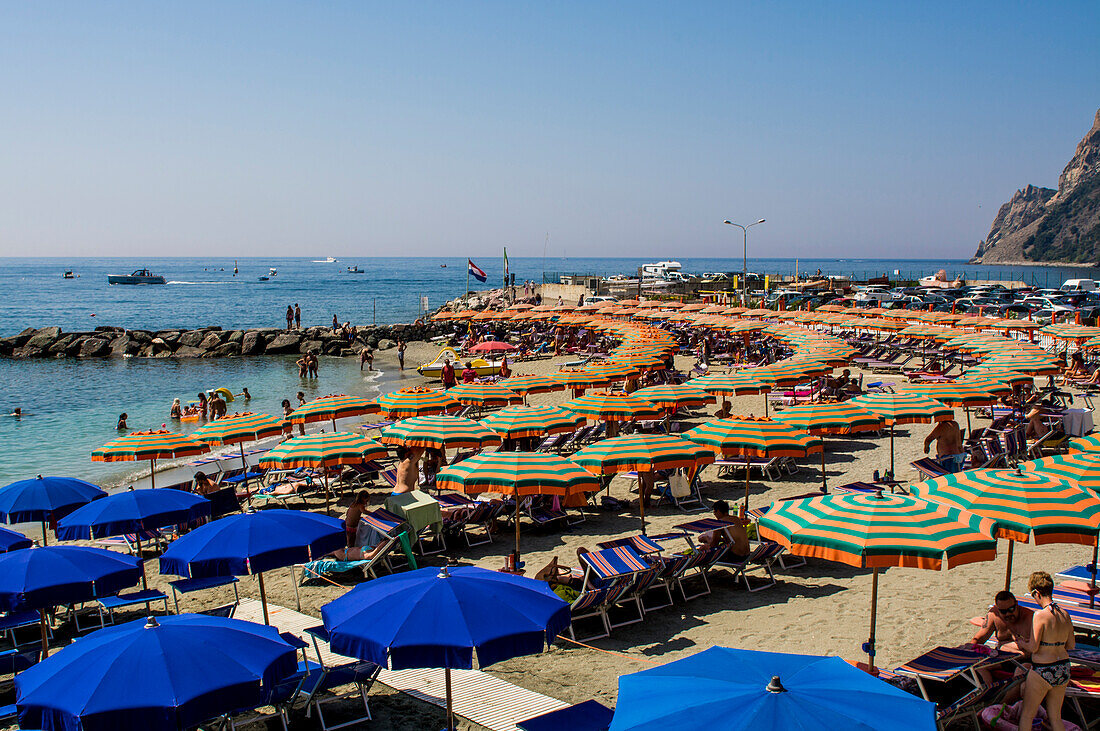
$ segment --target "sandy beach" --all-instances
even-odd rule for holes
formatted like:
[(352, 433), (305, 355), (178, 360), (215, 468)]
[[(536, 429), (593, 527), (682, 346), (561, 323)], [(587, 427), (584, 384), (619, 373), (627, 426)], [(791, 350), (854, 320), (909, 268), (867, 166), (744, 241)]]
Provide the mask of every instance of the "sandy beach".
[[(619, 676), (689, 655), (714, 645), (791, 653), (836, 655), (853, 662), (867, 660), (860, 647), (868, 637), (871, 572), (821, 560), (810, 560), (806, 566), (784, 570), (777, 566), (778, 585), (752, 594), (721, 568), (711, 574), (712, 594), (647, 614), (644, 622), (615, 630), (610, 638), (593, 641), (590, 648), (562, 640), (548, 652), (496, 664), (486, 671), (517, 685), (570, 703), (593, 699), (614, 706)], [(1006, 543), (1000, 542), (997, 560), (938, 572), (893, 567), (881, 577), (878, 618), (878, 665), (892, 667), (938, 645), (955, 645), (969, 640), (974, 630), (967, 620), (984, 612), (1004, 580)], [(636, 507), (628, 513), (588, 509), (588, 520), (565, 531), (539, 532), (526, 522), (522, 539), (523, 556), (529, 576), (556, 556), (563, 564), (576, 565), (575, 549), (639, 531)], [(826, 467), (830, 486), (871, 479), (873, 471), (889, 467), (888, 435), (827, 438)], [(377, 684), (371, 695), (376, 728), (418, 729), (442, 722), (439, 710)], [(1092, 551), (1082, 546), (1057, 545), (1041, 547), (1018, 545), (1013, 566), (1013, 587), (1022, 587), (1030, 571), (1054, 571), (1089, 560)], [(820, 489), (820, 463), (816, 456), (800, 462), (798, 474), (773, 481), (751, 483), (750, 506), (763, 506), (777, 499)], [(923, 455), (922, 445), (931, 425), (900, 426), (894, 436), (898, 479), (914, 483), (920, 477), (909, 463)], [(504, 531), (492, 544), (453, 552), (455, 563), (499, 570), (510, 547), (510, 532)], [(744, 480), (738, 476), (718, 478), (715, 466), (703, 470), (704, 497), (737, 502), (743, 498)], [(299, 588), (302, 611), (319, 618), (321, 606), (345, 592), (348, 586), (318, 581)], [(663, 506), (646, 511), (650, 534), (671, 531), (674, 525), (704, 514)], [(296, 602), (289, 569), (269, 573), (266, 591), (270, 602), (295, 609)], [(217, 590), (189, 596), (180, 604), (183, 611), (213, 607), (232, 600), (231, 590)], [(563, 357), (513, 364), (515, 374), (549, 374), (575, 356)], [(434, 359), (438, 346), (412, 342), (405, 357), (409, 365)], [(746, 396), (733, 399), (734, 413), (763, 415), (763, 396)], [(150, 586), (170, 592), (168, 578), (159, 576), (155, 558), (146, 562)], [(532, 404), (555, 404), (567, 399), (568, 391), (529, 397)], [(617, 477), (611, 484), (611, 495), (629, 500), (629, 481)], [(241, 578), (240, 595), (259, 598), (255, 579)], [(395, 353), (379, 352), (376, 367), (397, 369)], [(709, 406), (684, 423), (684, 429), (711, 416), (716, 407)], [(331, 513), (341, 515), (351, 496), (347, 490)], [(377, 484), (370, 489), (379, 503), (389, 489)], [(443, 565), (445, 554), (427, 558), (421, 565)], [(680, 355), (676, 366), (688, 370), (694, 360)], [(322, 510), (320, 498), (309, 500), (310, 509)], [(348, 420), (340, 424), (345, 429), (362, 420)], [(972, 416), (974, 428), (986, 424)], [(957, 417), (965, 426), (965, 416), (957, 409)], [(749, 578), (762, 578), (758, 569)]]

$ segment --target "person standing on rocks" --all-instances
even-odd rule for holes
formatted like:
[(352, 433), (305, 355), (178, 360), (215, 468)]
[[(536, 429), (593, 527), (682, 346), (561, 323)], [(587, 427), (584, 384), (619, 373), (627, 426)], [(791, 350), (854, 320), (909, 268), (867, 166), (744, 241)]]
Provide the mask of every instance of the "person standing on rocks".
[(340, 328), (339, 324), (339, 320), (337, 314), (333, 314), (332, 323), (332, 330), (335, 335)]
[(293, 322), (294, 316), (294, 310), (292, 306), (288, 304), (286, 314), (286, 329), (288, 330), (292, 329)]
[(301, 329), (301, 313), (300, 306), (295, 302), (294, 309), (294, 325), (295, 329)]

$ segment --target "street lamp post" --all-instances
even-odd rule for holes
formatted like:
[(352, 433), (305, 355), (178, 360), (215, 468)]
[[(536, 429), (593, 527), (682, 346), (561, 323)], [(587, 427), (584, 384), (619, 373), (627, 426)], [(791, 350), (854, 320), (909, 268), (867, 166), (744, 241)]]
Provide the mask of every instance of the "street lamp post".
[(742, 289), (741, 302), (742, 306), (747, 306), (747, 229), (765, 222), (765, 219), (761, 219), (747, 226), (735, 223), (729, 220), (724, 221), (725, 224), (735, 226), (742, 229), (743, 233), (743, 258)]

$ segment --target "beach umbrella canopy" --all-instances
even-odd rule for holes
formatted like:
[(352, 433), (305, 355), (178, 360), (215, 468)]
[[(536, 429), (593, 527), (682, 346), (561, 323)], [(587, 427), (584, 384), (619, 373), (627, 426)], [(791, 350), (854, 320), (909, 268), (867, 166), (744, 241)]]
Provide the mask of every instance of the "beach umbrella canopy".
[(1068, 454), (1058, 454), (1020, 463), (1019, 467), (1026, 472), (1038, 472), (1079, 485), (1100, 495), (1100, 452), (1090, 451)]
[(373, 460), (383, 459), (388, 455), (385, 447), (369, 437), (346, 432), (319, 433), (303, 435), (289, 439), (271, 450), (259, 460), (259, 464), (264, 467), (281, 469), (293, 469), (304, 467), (321, 469), (344, 464), (358, 464)]
[(385, 418), (396, 419), (442, 414), (456, 411), (461, 408), (461, 404), (445, 392), (436, 389), (425, 387), (407, 387), (379, 397), (375, 400)]
[(137, 583), (141, 574), (140, 564), (137, 558), (95, 548), (64, 546), (45, 546), (13, 551), (0, 555), (0, 611), (9, 612), (39, 610), (43, 658), (48, 654), (45, 608), (88, 601), (113, 595)]
[(521, 497), (533, 495), (548, 495), (567, 496), (582, 492), (597, 492), (600, 488), (598, 481), (591, 473), (561, 456), (543, 453), (519, 452), (498, 452), (476, 455), (458, 463), (446, 466), (437, 473), (436, 484), (438, 489), (448, 489), (471, 494), (490, 492), (514, 496), (516, 505), (515, 535), (517, 567), (519, 563), (520, 522), (519, 518)]
[(603, 391), (594, 391), (561, 404), (562, 408), (568, 409), (582, 417), (610, 422), (624, 422), (642, 419), (656, 419), (660, 417), (660, 412), (650, 401), (623, 393), (614, 393)]
[(606, 362), (586, 366), (586, 369), (591, 373), (606, 377), (608, 381), (616, 381), (625, 380), (629, 378), (637, 377), (640, 373), (639, 369), (627, 363), (623, 362), (608, 361)]
[(487, 341), (474, 345), (468, 352), (475, 353), (513, 352), (517, 350), (516, 346), (500, 341)]
[(945, 475), (916, 484), (911, 489), (912, 494), (927, 500), (970, 511), (994, 521), (994, 536), (1010, 540), (1005, 587), (1009, 586), (1014, 542), (1028, 542), (1032, 535), (1037, 545), (1060, 543), (1095, 545), (1100, 527), (1100, 498), (1088, 489), (1043, 471), (1026, 471), (1018, 469), (979, 469)]
[[(1088, 436), (1075, 438), (1070, 440), (1068, 444), (1068, 448), (1071, 453), (1090, 452), (1100, 450), (1100, 433)], [(10, 521), (14, 523), (19, 521)]]
[(715, 398), (704, 390), (689, 384), (663, 384), (640, 389), (632, 395), (650, 402), (659, 408), (672, 412), (680, 408), (696, 409), (708, 404), (715, 404)]
[(33, 541), (21, 533), (0, 527), (0, 553), (29, 548), (34, 545)]
[(316, 398), (300, 406), (290, 414), (290, 421), (295, 424), (301, 424), (325, 421), (331, 421), (333, 430), (336, 430), (336, 419), (363, 415), (378, 412), (377, 404), (366, 398), (350, 396), (342, 394), (331, 394)]
[(869, 640), (865, 647), (870, 664), (874, 666), (878, 578), (879, 569), (896, 566), (939, 570), (945, 561), (950, 568), (972, 562), (993, 560), (996, 550), (993, 521), (965, 510), (905, 495), (880, 493), (846, 493), (775, 502), (759, 522), (760, 536), (783, 545), (794, 554), (822, 558), (860, 568), (872, 568), (872, 602)]
[(526, 375), (505, 379), (498, 382), (502, 386), (526, 398), (528, 395), (553, 392), (564, 390), (565, 386), (562, 382), (546, 376)]
[[(804, 457), (822, 452), (823, 445), (821, 440), (784, 422), (765, 418), (740, 417), (707, 422), (682, 433), (684, 438), (710, 448), (718, 457), (754, 457), (768, 459), (775, 457)], [(745, 491), (742, 511), (747, 511), (750, 485), (750, 470), (745, 469)]]
[[(814, 435), (839, 434), (847, 435), (855, 433), (880, 430), (884, 424), (882, 418), (847, 401), (817, 403), (794, 406), (775, 418)], [(821, 453), (822, 492), (827, 492), (827, 476), (825, 464), (825, 449)]]
[(836, 657), (775, 653), (712, 647), (689, 657), (619, 678), (619, 693), (610, 731), (663, 731), (672, 727), (681, 731), (709, 731), (713, 729), (755, 731), (819, 728), (894, 731), (933, 731), (936, 727), (936, 705), (895, 687)]
[(296, 649), (285, 642), (274, 628), (232, 619), (194, 614), (142, 619), (97, 630), (15, 677), (20, 727), (62, 731), (172, 730), (193, 727), (202, 722), (231, 712), (247, 710), (269, 703), (276, 684), (297, 671)]
[(1011, 353), (1004, 352), (994, 354), (983, 363), (991, 367), (998, 367), (1034, 375), (1056, 375), (1060, 369), (1054, 358), (1048, 354), (1022, 353)]
[(269, 509), (224, 517), (200, 527), (174, 541), (159, 558), (161, 573), (194, 578), (258, 574), (265, 624), (269, 621), (262, 573), (269, 570), (314, 560), (346, 545), (344, 521), (310, 512), (279, 509)]
[(542, 581), (474, 567), (426, 568), (387, 576), (360, 585), (322, 607), (322, 618), (333, 652), (367, 661), (395, 670), (430, 667), (446, 669), (448, 728), (453, 728), (450, 673), (452, 668), (472, 669), (475, 652), (480, 668), (508, 659), (542, 652), (570, 623), (570, 607)]
[(478, 449), (501, 444), (501, 437), (482, 422), (466, 418), (447, 416), (423, 416), (399, 421), (383, 429), (378, 439), (383, 444), (412, 447), (433, 448), (443, 450), (449, 448), (471, 448)]
[(93, 462), (138, 461), (148, 460), (151, 464), (150, 481), (155, 488), (155, 460), (192, 456), (211, 451), (208, 445), (191, 437), (165, 430), (151, 430), (149, 431), (135, 431), (109, 442), (102, 447), (92, 452), (91, 458)]
[(931, 383), (923, 382), (899, 384), (904, 392), (919, 394), (936, 400), (948, 405), (969, 407), (978, 405), (987, 404), (996, 399), (996, 395), (982, 384), (957, 380), (952, 382)]
[(527, 438), (574, 431), (584, 423), (584, 418), (568, 410), (552, 406), (510, 406), (488, 415), (480, 423), (503, 437), (509, 439)]
[(503, 386), (493, 383), (472, 383), (455, 385), (445, 393), (462, 404), (478, 406), (480, 408), (495, 406), (503, 406), (520, 403), (523, 399), (520, 395)]
[(549, 376), (565, 386), (576, 389), (609, 384), (612, 379), (605, 375), (596, 373), (584, 368), (563, 368)]
[(6, 523), (17, 523), (52, 520), (94, 500), (105, 497), (107, 493), (96, 485), (79, 479), (63, 477), (44, 477), (39, 475), (34, 478), (14, 482), (0, 489), (0, 518)]
[(949, 420), (953, 418), (953, 410), (944, 404), (928, 397), (914, 393), (869, 393), (851, 399), (846, 402), (879, 416), (890, 429), (890, 472), (892, 476), (895, 471), (894, 448), (894, 427), (899, 425)]
[(79, 508), (58, 522), (57, 534), (60, 540), (85, 540), (153, 530), (167, 526), (187, 523), (211, 515), (211, 502), (203, 496), (179, 490), (132, 489), (115, 493)]

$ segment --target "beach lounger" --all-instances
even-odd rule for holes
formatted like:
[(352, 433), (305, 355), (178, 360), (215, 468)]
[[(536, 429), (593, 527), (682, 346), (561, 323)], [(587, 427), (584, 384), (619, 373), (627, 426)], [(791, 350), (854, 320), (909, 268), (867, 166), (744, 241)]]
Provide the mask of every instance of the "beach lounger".
[[(498, 501), (487, 501), (485, 502), (470, 502), (466, 509), (455, 518), (449, 521), (445, 517), (443, 525), (444, 531), (460, 536), (465, 542), (468, 548), (493, 543), (491, 528), (492, 523), (499, 513), (502, 503)], [(483, 530), (483, 535), (476, 537), (471, 533), (470, 526), (479, 527)]]
[(662, 552), (663, 548), (661, 545), (646, 535), (638, 534), (637, 535), (605, 541), (597, 544), (601, 549), (616, 548), (623, 546), (628, 546), (643, 557)]
[(523, 731), (560, 731), (565, 728), (571, 731), (608, 731), (614, 711), (594, 700), (589, 700), (578, 704), (520, 721), (515, 725)]
[[(327, 574), (344, 574), (359, 569), (364, 579), (378, 578), (376, 567), (384, 566), (388, 573), (394, 573), (390, 558), (398, 548), (404, 552), (406, 560), (414, 562), (410, 566), (415, 569), (415, 561), (411, 554), (411, 548), (408, 544), (407, 533), (402, 529), (391, 535), (387, 534), (382, 539), (379, 550), (370, 558), (354, 560), (342, 560), (329, 556), (305, 563), (296, 565), (295, 569), (300, 567), (302, 571), (298, 584), (303, 584), (309, 580), (322, 578)], [(297, 597), (297, 585), (295, 591)]]
[[(368, 695), (381, 670), (380, 666), (370, 662), (355, 660), (334, 666), (325, 665), (319, 643), (328, 643), (329, 637), (324, 627), (320, 625), (304, 629), (304, 633), (312, 638), (319, 662), (318, 664), (308, 663), (306, 667), (306, 678), (301, 684), (295, 696), (291, 699), (288, 711), (292, 711), (296, 708), (305, 708), (307, 718), (315, 712), (323, 731), (329, 731), (359, 724), (372, 719)], [(344, 701), (357, 696), (362, 700), (364, 712), (361, 716), (335, 724), (328, 722), (324, 717), (324, 706)], [(332, 691), (345, 686), (355, 686), (352, 690), (340, 694)]]
[(928, 651), (895, 669), (895, 673), (908, 676), (915, 679), (925, 700), (931, 700), (926, 683), (931, 682), (946, 683), (957, 678), (964, 678), (972, 684), (975, 689), (983, 688), (982, 680), (976, 671), (980, 668), (987, 668), (1013, 661), (1016, 653), (995, 652), (991, 655), (965, 649), (945, 647), (941, 646)]
[[(1075, 629), (1090, 633), (1100, 633), (1100, 604), (1094, 608), (1079, 605), (1065, 604), (1060, 606), (1068, 613)], [(1041, 606), (1029, 599), (1019, 599), (1019, 604), (1034, 611), (1041, 611)]]
[(0, 652), (0, 675), (14, 675), (19, 673), (38, 663), (41, 657), (41, 648), (21, 651), (16, 649)]
[(157, 589), (145, 589), (127, 594), (121, 594), (111, 597), (105, 597), (97, 599), (100, 628), (105, 627), (107, 623), (114, 625), (114, 611), (138, 605), (145, 605), (147, 614), (152, 614), (152, 604), (160, 602), (163, 606), (164, 614), (168, 614), (168, 596)]
[[(719, 560), (716, 564), (732, 569), (734, 573), (734, 581), (741, 579), (749, 592), (754, 592), (769, 588), (778, 584), (773, 572), (772, 565), (784, 551), (784, 547), (771, 541), (761, 541), (753, 547), (749, 554), (742, 561), (733, 561), (728, 551), (724, 555), (723, 560)], [(746, 573), (756, 567), (762, 568), (767, 576), (767, 582), (753, 588)]]
[[(34, 643), (40, 640), (38, 633), (40, 625), (40, 615), (37, 610), (26, 611), (6, 614), (0, 616), (0, 635), (8, 634), (14, 649), (18, 649), (20, 645), (16, 636), (16, 630), (33, 628), (35, 632)], [(47, 636), (49, 640), (53, 638), (51, 623), (47, 623)]]
[(968, 721), (976, 729), (980, 728), (979, 715), (986, 707), (997, 703), (1016, 687), (1022, 684), (1024, 679), (1020, 677), (1007, 679), (999, 681), (973, 689), (951, 704), (941, 707), (937, 706), (937, 728), (945, 731), (949, 728)]
[[(728, 545), (722, 545), (709, 549), (695, 549), (689, 556), (689, 560), (682, 568), (679, 575), (675, 577), (675, 581), (685, 602), (711, 593), (708, 576), (710, 571), (728, 550)], [(698, 579), (701, 587), (689, 596), (686, 583)]]
[(608, 597), (609, 587), (582, 590), (570, 605), (571, 615), (570, 625), (567, 630), (570, 638), (578, 642), (576, 631), (579, 622), (591, 619), (598, 619), (603, 632), (582, 637), (579, 641), (586, 642), (595, 639), (602, 639), (610, 636), (611, 628), (606, 613), (606, 602)]
[(173, 592), (173, 598), (176, 614), (179, 614), (179, 600), (181, 595), (223, 586), (232, 586), (236, 605), (240, 603), (238, 588), (239, 579), (235, 576), (218, 576), (213, 577), (194, 579), (181, 579), (169, 582)]
[(653, 582), (640, 596), (643, 608), (647, 613), (652, 611), (674, 605), (673, 587), (678, 586), (678, 582), (691, 563), (692, 557), (685, 553), (666, 555), (650, 554), (644, 557), (653, 564), (656, 570), (656, 574)]
[(645, 613), (640, 596), (648, 589), (657, 573), (656, 568), (644, 559), (631, 546), (619, 546), (589, 552), (579, 555), (584, 568), (584, 586), (609, 586), (609, 595), (606, 600), (607, 612), (614, 606), (633, 607), (637, 615), (623, 621), (613, 622), (608, 615), (608, 626), (613, 629), (643, 621)]

